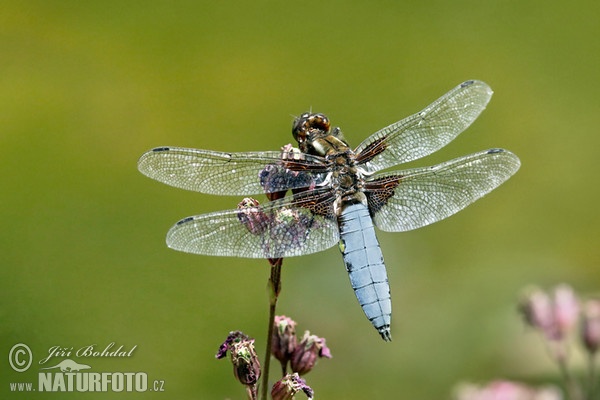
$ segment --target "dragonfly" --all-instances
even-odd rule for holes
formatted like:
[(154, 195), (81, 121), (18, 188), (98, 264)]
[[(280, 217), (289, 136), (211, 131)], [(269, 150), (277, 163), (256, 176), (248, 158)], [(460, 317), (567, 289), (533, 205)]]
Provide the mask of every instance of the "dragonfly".
[(152, 179), (179, 188), (214, 195), (246, 196), (264, 193), (273, 195), (267, 203), (247, 202), (245, 207), (184, 218), (175, 224), (167, 233), (166, 244), (175, 250), (202, 255), (276, 259), (321, 252), (338, 244), (355, 295), (366, 316), (384, 340), (391, 341), (391, 294), (384, 259), (375, 231), (400, 232), (413, 230), (447, 218), (490, 192), (511, 177), (520, 167), (520, 159), (508, 150), (492, 148), (431, 166), (384, 172), (383, 170), (427, 156), (451, 142), (473, 122), (485, 108), (494, 92), (483, 81), (471, 80), (460, 84), (419, 112), (375, 132), (353, 150), (338, 127), (333, 128), (325, 114), (308, 112), (294, 119), (292, 133), (299, 147), (285, 146), (280, 151), (224, 152), (176, 147), (157, 147), (143, 154), (138, 163), (139, 171)]

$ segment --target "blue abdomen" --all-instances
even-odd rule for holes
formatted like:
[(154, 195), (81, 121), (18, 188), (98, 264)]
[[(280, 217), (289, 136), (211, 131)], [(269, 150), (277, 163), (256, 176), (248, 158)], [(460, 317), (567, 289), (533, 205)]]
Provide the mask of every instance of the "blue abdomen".
[(391, 340), (390, 328), (391, 316), (391, 302), (390, 291), (382, 253), (376, 236), (373, 223), (366, 205), (359, 203), (346, 204), (339, 219), (340, 233), (340, 247), (353, 289), (362, 308), (367, 317), (379, 332), (384, 340)]

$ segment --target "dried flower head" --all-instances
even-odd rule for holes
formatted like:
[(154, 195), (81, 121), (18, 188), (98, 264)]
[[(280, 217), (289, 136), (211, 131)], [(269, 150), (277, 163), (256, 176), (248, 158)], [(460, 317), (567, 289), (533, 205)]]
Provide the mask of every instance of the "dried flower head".
[(332, 357), (329, 349), (327, 348), (325, 339), (315, 335), (311, 335), (309, 331), (305, 331), (303, 338), (296, 347), (291, 359), (291, 365), (292, 371), (296, 372), (301, 375), (308, 373), (313, 368), (316, 363), (317, 359), (323, 357), (330, 358)]
[(237, 215), (238, 219), (252, 234), (259, 235), (263, 233), (269, 222), (269, 218), (259, 207), (259, 203), (256, 199), (250, 198), (245, 198), (238, 204), (237, 208), (239, 211)]
[(275, 316), (273, 334), (271, 347), (271, 351), (274, 357), (279, 360), (284, 367), (289, 360), (290, 361), (295, 349), (297, 345), (296, 330), (296, 322), (290, 318), (285, 316)]
[(298, 374), (286, 374), (283, 378), (274, 384), (272, 389), (271, 394), (273, 400), (293, 400), (295, 394), (301, 391), (305, 393), (309, 400), (313, 399), (314, 392)]
[(251, 339), (241, 331), (231, 331), (225, 341), (221, 344), (217, 353), (215, 357), (218, 359), (224, 358), (226, 356), (227, 352), (233, 344), (235, 342), (239, 342), (243, 340)]
[(216, 359), (224, 358), (229, 350), (233, 367), (235, 377), (243, 384), (249, 386), (254, 386), (257, 382), (261, 373), (259, 360), (254, 347), (254, 339), (249, 338), (248, 336), (239, 331), (230, 332), (230, 333), (225, 341), (220, 347), (216, 355)]

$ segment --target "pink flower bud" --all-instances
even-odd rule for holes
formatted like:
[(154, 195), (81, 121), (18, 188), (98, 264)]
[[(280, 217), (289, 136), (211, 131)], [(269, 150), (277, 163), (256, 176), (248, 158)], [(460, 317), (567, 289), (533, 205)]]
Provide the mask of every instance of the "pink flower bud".
[(296, 372), (301, 375), (305, 374), (311, 370), (316, 363), (317, 359), (322, 357), (331, 358), (331, 354), (325, 343), (325, 339), (317, 337), (316, 335), (311, 335), (309, 331), (306, 331), (300, 343), (296, 347), (291, 360), (291, 365), (292, 371)]
[(238, 204), (237, 208), (239, 211), (237, 215), (238, 219), (252, 234), (257, 235), (264, 233), (265, 228), (269, 221), (269, 219), (265, 213), (259, 208), (259, 203), (256, 199), (250, 198), (245, 198)]
[(579, 315), (579, 303), (574, 292), (570, 286), (563, 284), (558, 286), (554, 290), (554, 318), (557, 334), (561, 337), (565, 337), (577, 323)]
[(309, 400), (313, 399), (314, 392), (298, 374), (286, 374), (281, 380), (275, 383), (272, 389), (271, 394), (273, 400), (293, 400), (295, 394), (301, 391), (305, 393)]
[(574, 292), (568, 285), (563, 284), (555, 287), (552, 298), (541, 290), (537, 288), (531, 289), (528, 293), (524, 295), (520, 303), (519, 307), (527, 323), (533, 327), (541, 331), (548, 340), (559, 341), (565, 338), (577, 322), (579, 313), (579, 304)]
[(295, 332), (296, 326), (296, 322), (290, 318), (283, 316), (275, 316), (271, 349), (272, 355), (284, 365), (290, 360), (297, 345), (297, 341)]
[(583, 342), (586, 348), (591, 354), (595, 354), (598, 350), (600, 346), (600, 299), (591, 299), (585, 302), (583, 309), (582, 328), (582, 336)]
[(543, 291), (537, 288), (532, 288), (522, 298), (519, 305), (519, 309), (523, 315), (526, 322), (534, 328), (543, 331), (546, 336), (550, 338), (555, 336), (554, 328), (554, 316), (552, 303), (550, 297)]

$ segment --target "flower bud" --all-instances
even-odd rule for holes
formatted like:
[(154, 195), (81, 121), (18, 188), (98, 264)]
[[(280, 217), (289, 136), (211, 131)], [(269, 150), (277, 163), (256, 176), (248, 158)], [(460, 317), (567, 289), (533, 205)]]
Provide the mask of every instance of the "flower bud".
[(518, 307), (527, 323), (534, 328), (543, 331), (547, 337), (555, 337), (554, 326), (554, 316), (552, 304), (550, 297), (544, 292), (537, 288), (531, 288), (523, 295)]
[(254, 340), (252, 340), (239, 342), (234, 344), (230, 351), (232, 361), (234, 368), (234, 374), (241, 383), (245, 385), (255, 385), (260, 377), (260, 364), (254, 346)]
[(600, 346), (600, 299), (590, 299), (584, 304), (582, 322), (582, 337), (585, 347), (591, 354), (595, 354), (598, 350)]
[(528, 324), (542, 332), (548, 340), (557, 341), (564, 339), (577, 322), (579, 311), (579, 304), (573, 289), (567, 285), (563, 284), (555, 287), (552, 297), (538, 288), (530, 289), (523, 297), (520, 303), (519, 308)]
[(217, 353), (216, 358), (220, 359), (225, 357), (228, 350), (230, 353), (231, 359), (233, 366), (235, 376), (243, 385), (252, 386), (256, 384), (260, 376), (260, 364), (254, 346), (254, 339), (249, 338), (248, 336), (239, 331), (230, 332), (226, 340), (220, 347)]
[(303, 379), (299, 377), (298, 373), (284, 375), (282, 379), (274, 384), (272, 389), (271, 394), (273, 400), (293, 400), (295, 394), (301, 391), (305, 393), (309, 400), (313, 398), (314, 394), (313, 390), (309, 387)]
[(248, 230), (250, 232), (255, 235), (259, 235), (264, 232), (269, 221), (269, 219), (265, 213), (259, 208), (259, 203), (256, 199), (250, 198), (245, 198), (238, 204), (237, 208), (239, 211), (237, 215), (238, 219)]
[(315, 335), (311, 335), (309, 331), (305, 331), (304, 335), (300, 343), (296, 347), (291, 359), (291, 365), (292, 371), (296, 372), (301, 375), (305, 374), (313, 368), (318, 358), (324, 357), (328, 358), (332, 358), (330, 351), (326, 346), (324, 338), (320, 338)]
[(577, 323), (579, 315), (579, 302), (572, 288), (567, 285), (563, 284), (558, 286), (554, 290), (554, 318), (557, 332), (560, 337), (565, 337)]
[(296, 322), (290, 318), (283, 316), (275, 316), (273, 334), (271, 346), (271, 351), (274, 357), (280, 361), (285, 366), (290, 359), (297, 345), (297, 341), (295, 332)]

